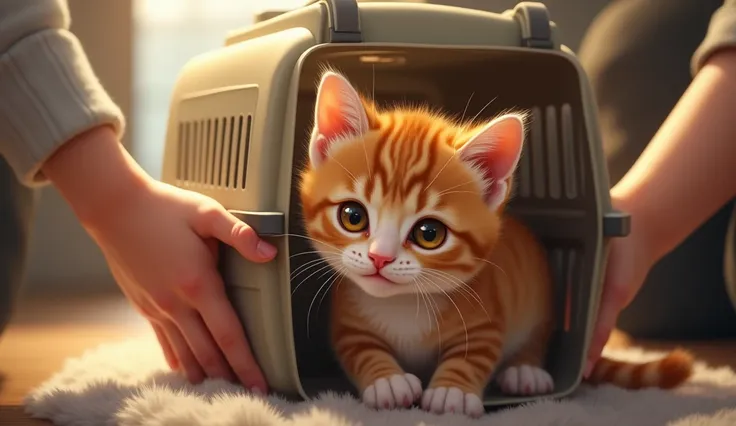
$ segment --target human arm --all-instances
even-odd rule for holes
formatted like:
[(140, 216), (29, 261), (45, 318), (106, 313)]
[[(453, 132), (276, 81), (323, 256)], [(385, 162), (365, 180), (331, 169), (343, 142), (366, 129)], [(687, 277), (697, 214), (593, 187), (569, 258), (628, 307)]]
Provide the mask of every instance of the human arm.
[(646, 224), (646, 228), (636, 230), (647, 234), (653, 256), (658, 259), (674, 248), (736, 194), (736, 121), (734, 117), (736, 110), (736, 48), (717, 53), (706, 63), (635, 164), (610, 192), (618, 207), (632, 214), (632, 223)]
[(736, 105), (736, 0), (728, 0), (712, 19), (709, 33), (693, 57), (693, 70), (695, 76), (691, 84), (635, 164), (611, 191), (613, 206), (632, 214), (632, 228), (629, 236), (612, 242), (599, 314), (588, 355), (587, 374), (603, 348), (621, 310), (631, 302), (655, 262), (674, 248), (736, 194), (736, 121), (733, 117)]
[(1, 0), (0, 8), (0, 152), (6, 159), (21, 182), (28, 186), (39, 186), (48, 182), (41, 171), (42, 163), (70, 139), (97, 126), (108, 125), (120, 139), (125, 130), (125, 117), (99, 82), (78, 39), (69, 30), (71, 22), (66, 0)]
[(124, 117), (97, 79), (78, 40), (69, 30), (69, 15), (63, 0), (0, 0), (0, 154), (6, 158), (20, 180), (27, 186), (39, 186), (50, 182), (57, 188), (72, 208), (84, 227), (99, 245), (118, 284), (132, 304), (150, 321), (170, 366), (184, 372), (192, 383), (208, 377), (237, 378), (247, 387), (266, 391), (267, 384), (252, 354), (240, 323), (225, 295), (224, 287), (216, 268), (218, 240), (233, 247), (254, 263), (268, 261), (275, 255), (275, 248), (260, 240), (254, 231), (210, 198), (155, 181), (138, 166), (120, 142), (124, 126)]

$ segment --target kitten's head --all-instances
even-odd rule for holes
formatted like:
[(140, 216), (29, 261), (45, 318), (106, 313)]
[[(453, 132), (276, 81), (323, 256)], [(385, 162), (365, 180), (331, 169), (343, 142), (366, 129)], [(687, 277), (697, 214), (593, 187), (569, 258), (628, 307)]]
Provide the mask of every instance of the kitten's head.
[(485, 263), (483, 259), (496, 243), (501, 229), (501, 211), (510, 195), (512, 175), (520, 157), (524, 135), (524, 114), (506, 114), (478, 126), (465, 126), (423, 109), (398, 108), (379, 112), (374, 104), (361, 97), (346, 78), (335, 72), (326, 71), (320, 80), (315, 109), (315, 122), (309, 146), (309, 163), (302, 175), (300, 192), (306, 231), (323, 258), (366, 292), (377, 297), (420, 292), (451, 291), (478, 273)]

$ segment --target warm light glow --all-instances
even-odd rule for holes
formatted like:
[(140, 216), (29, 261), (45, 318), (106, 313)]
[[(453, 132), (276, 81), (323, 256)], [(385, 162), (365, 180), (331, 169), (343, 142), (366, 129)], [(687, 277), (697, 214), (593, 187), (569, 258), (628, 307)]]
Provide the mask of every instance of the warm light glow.
[(306, 4), (306, 0), (272, 0), (264, 1), (242, 0), (134, 0), (135, 18), (140, 22), (159, 25), (168, 25), (181, 23), (190, 20), (210, 21), (214, 22), (224, 19), (239, 17), (245, 22), (250, 20), (253, 14), (268, 10), (287, 10), (299, 7)]
[(255, 15), (268, 10), (289, 10), (305, 5), (308, 0), (133, 0), (135, 25), (135, 89), (133, 155), (148, 173), (156, 178), (160, 177), (167, 120), (172, 89), (181, 70), (189, 60), (199, 54), (221, 47), (229, 31), (251, 26)]
[(136, 0), (134, 6), (134, 11), (136, 20), (159, 24), (164, 23), (174, 23), (180, 21), (184, 18), (186, 2), (179, 0)]
[(370, 55), (363, 55), (359, 57), (360, 62), (371, 64), (396, 64), (400, 65), (405, 63), (406, 59), (401, 56), (392, 56)]

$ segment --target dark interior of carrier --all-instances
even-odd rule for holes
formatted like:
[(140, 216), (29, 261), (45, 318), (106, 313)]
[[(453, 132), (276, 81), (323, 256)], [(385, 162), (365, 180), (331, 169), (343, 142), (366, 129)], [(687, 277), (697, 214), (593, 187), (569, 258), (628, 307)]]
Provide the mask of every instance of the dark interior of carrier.
[[(328, 65), (344, 73), (361, 92), (373, 95), (380, 105), (400, 103), (423, 103), (461, 117), (467, 105), (466, 118), (490, 118), (510, 108), (524, 108), (533, 112), (518, 172), (516, 195), (509, 209), (529, 223), (548, 249), (555, 277), (557, 320), (546, 366), (555, 379), (556, 392), (573, 386), (582, 364), (585, 326), (593, 276), (594, 254), (598, 232), (597, 211), (579, 80), (575, 66), (562, 56), (529, 50), (444, 49), (431, 47), (393, 48), (347, 45), (327, 45), (310, 53), (303, 66), (298, 97), (294, 149), (294, 170), (299, 170), (306, 160), (307, 137), (312, 121), (318, 76), (323, 66)], [(289, 241), (291, 258), (292, 290), (299, 285), (292, 297), (293, 321), (299, 373), (306, 392), (311, 396), (326, 388), (352, 390), (333, 356), (328, 333), (328, 320), (330, 300), (325, 282), (330, 275), (314, 254), (294, 255), (314, 250), (305, 239), (292, 237)], [(293, 184), (289, 233), (304, 235), (295, 180)], [(486, 392), (489, 402), (502, 394), (492, 383)]]

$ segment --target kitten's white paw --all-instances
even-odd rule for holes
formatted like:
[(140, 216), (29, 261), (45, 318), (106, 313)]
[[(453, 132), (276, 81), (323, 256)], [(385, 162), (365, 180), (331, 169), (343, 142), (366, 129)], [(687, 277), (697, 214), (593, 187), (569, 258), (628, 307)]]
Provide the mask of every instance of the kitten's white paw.
[(406, 373), (394, 375), (390, 377), (378, 379), (364, 390), (362, 397), (364, 404), (372, 408), (392, 409), (396, 407), (410, 407), (422, 394), (421, 382), (415, 375)]
[(484, 412), (483, 404), (479, 396), (469, 393), (465, 393), (458, 388), (452, 387), (448, 388), (444, 387), (438, 387), (425, 390), (422, 399), (422, 408), (427, 411), (437, 414), (451, 413), (464, 414), (476, 418), (481, 416)]
[(554, 382), (550, 374), (542, 368), (526, 365), (521, 365), (507, 368), (499, 374), (497, 381), (503, 392), (507, 394), (516, 395), (527, 395), (527, 396), (544, 394), (552, 392), (554, 388)]

